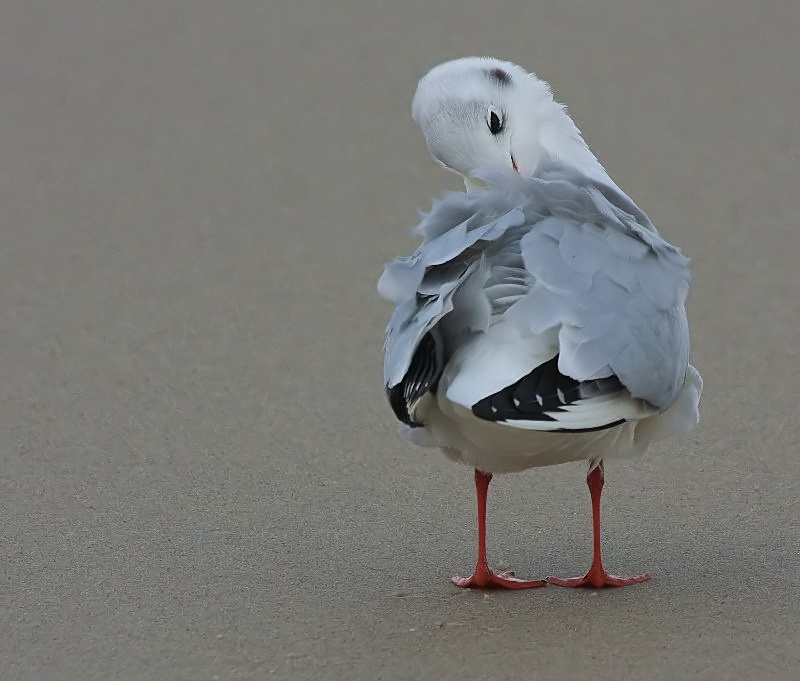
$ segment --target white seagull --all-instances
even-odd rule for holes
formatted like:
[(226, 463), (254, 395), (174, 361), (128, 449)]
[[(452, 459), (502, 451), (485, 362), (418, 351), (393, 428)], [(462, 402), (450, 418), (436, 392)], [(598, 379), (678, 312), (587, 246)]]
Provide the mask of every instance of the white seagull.
[[(566, 586), (622, 586), (647, 580), (648, 574), (620, 578), (604, 571), (600, 548), (600, 497), (604, 480), (603, 459), (643, 454), (652, 441), (692, 428), (697, 422), (702, 379), (689, 360), (689, 331), (684, 305), (690, 278), (687, 257), (660, 237), (648, 217), (611, 179), (590, 150), (563, 106), (554, 101), (548, 84), (513, 63), (474, 56), (440, 64), (420, 80), (411, 111), (435, 160), (464, 177), (467, 192), (444, 194), (414, 230), (423, 241), (414, 254), (389, 262), (377, 286), (381, 295), (397, 305), (386, 331), (384, 362), (385, 388), (404, 435), (416, 445), (440, 448), (448, 458), (474, 467), (478, 504), (478, 560), (472, 576), (452, 578), (459, 587), (531, 588), (551, 584)], [(587, 459), (593, 517), (594, 551), (590, 570), (582, 577), (526, 581), (488, 568), (485, 539), (486, 495), (493, 474)]]

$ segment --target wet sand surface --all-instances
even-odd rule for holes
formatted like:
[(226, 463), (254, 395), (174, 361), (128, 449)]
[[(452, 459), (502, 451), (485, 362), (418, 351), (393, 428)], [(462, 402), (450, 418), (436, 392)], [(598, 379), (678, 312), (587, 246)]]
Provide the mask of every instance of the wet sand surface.
[[(316, 679), (631, 679), (800, 679), (800, 428), (798, 422), (800, 371), (800, 115), (800, 6), (795, 2), (752, 3), (627, 0), (608, 2), (307, 2), (14, 2), (4, 5), (1, 34), (0, 237), (0, 496), (0, 678), (9, 681)], [(685, 439), (660, 443), (643, 459), (608, 463), (604, 498), (606, 559), (613, 572), (651, 571), (649, 584), (599, 592), (549, 588), (513, 593), (459, 591), (447, 579), (473, 567), (475, 544), (472, 472), (401, 441), (381, 387), (381, 344), (390, 306), (374, 292), (383, 262), (415, 247), (408, 230), (435, 194), (459, 182), (432, 162), (408, 112), (417, 79), (439, 61), (474, 53), (509, 58), (550, 81), (612, 176), (692, 258), (695, 277), (689, 301), (694, 361), (706, 379), (701, 426)], [(591, 548), (589, 502), (581, 464), (497, 477), (490, 496), (489, 549), (492, 561), (525, 577), (577, 574), (588, 567)]]

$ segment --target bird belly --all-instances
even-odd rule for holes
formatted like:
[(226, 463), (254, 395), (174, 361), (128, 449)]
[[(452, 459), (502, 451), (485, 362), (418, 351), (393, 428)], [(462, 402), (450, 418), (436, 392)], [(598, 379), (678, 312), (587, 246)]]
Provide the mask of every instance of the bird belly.
[(516, 428), (511, 424), (483, 420), (477, 417), (468, 409), (447, 399), (443, 392), (427, 402), (424, 417), (425, 428), (405, 428), (405, 437), (419, 446), (439, 447), (448, 458), (487, 472), (496, 473), (516, 472), (530, 468), (584, 460), (622, 458), (644, 454), (652, 441), (689, 431), (699, 421), (698, 406), (703, 382), (695, 368), (689, 365), (686, 380), (678, 399), (666, 412), (653, 414), (637, 420), (630, 420), (610, 428), (586, 432), (552, 431), (539, 431), (526, 428)]
[(634, 437), (637, 422), (626, 422), (607, 429), (585, 432), (560, 432), (523, 429), (502, 423), (482, 420), (460, 405), (451, 403), (442, 410), (440, 400), (432, 406), (426, 416), (426, 426), (429, 436), (429, 443), (439, 447), (447, 457), (486, 472), (497, 473), (517, 472), (531, 468), (599, 458), (620, 458), (644, 453), (649, 443), (637, 441)]

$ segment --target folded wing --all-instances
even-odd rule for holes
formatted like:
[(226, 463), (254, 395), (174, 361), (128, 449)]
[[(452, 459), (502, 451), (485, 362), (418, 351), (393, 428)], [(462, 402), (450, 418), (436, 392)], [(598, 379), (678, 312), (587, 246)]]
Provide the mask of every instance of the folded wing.
[(396, 414), (409, 425), (424, 425), (413, 416), (424, 395), (436, 394), (442, 380), (447, 398), (471, 410), (475, 417), (521, 428), (544, 430), (580, 430), (600, 428), (668, 409), (680, 392), (688, 368), (689, 340), (684, 304), (689, 282), (688, 259), (660, 237), (646, 215), (623, 193), (555, 164), (536, 178), (526, 179), (518, 176), (486, 177), (487, 188), (467, 194), (450, 193), (436, 203), (417, 228), (424, 241), (412, 256), (389, 263), (379, 283), (379, 292), (398, 305), (387, 329), (384, 360), (384, 381)]

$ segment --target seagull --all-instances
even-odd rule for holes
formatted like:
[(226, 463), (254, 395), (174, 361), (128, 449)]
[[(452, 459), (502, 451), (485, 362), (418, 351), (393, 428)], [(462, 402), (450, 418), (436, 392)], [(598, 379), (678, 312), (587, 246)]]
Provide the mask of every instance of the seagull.
[[(587, 146), (564, 106), (556, 102), (547, 83), (513, 63), (485, 57), (468, 57), (439, 64), (420, 80), (411, 110), (435, 161), (464, 178), (465, 191), (444, 193), (414, 230), (422, 242), (414, 253), (386, 264), (377, 292), (397, 306), (387, 326), (384, 350), (384, 388), (403, 435), (418, 446), (439, 448), (447, 458), (474, 468), (478, 513), (478, 558), (472, 576), (451, 578), (458, 587), (526, 589), (549, 584), (572, 587), (619, 587), (647, 581), (649, 574), (622, 577), (607, 573), (601, 557), (600, 508), (605, 459), (643, 454), (651, 442), (691, 429), (698, 421), (702, 378), (689, 361), (689, 333), (685, 305), (690, 279), (688, 258), (660, 236), (646, 214), (616, 185)], [(486, 551), (486, 500), (492, 475), (575, 461), (587, 461), (593, 523), (593, 561), (585, 576), (524, 581), (511, 572), (495, 573), (489, 566)]]

